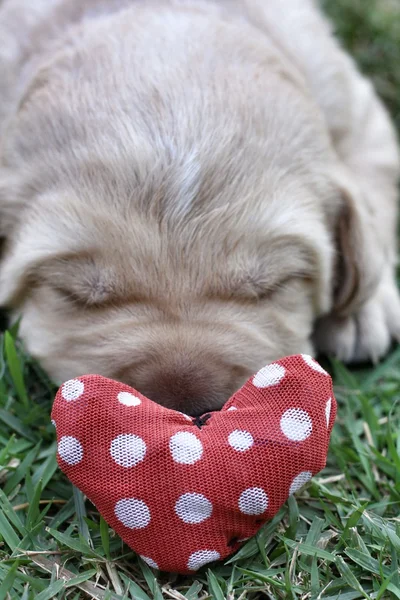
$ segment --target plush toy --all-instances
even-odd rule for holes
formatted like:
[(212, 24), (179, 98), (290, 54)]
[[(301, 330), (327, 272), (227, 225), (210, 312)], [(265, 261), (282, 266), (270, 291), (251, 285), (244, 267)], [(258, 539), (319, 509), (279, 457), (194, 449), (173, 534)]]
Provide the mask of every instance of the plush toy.
[(52, 412), (58, 443), (57, 459), (60, 467), (75, 486), (83, 492), (126, 543), (152, 567), (179, 573), (192, 573), (207, 563), (227, 557), (274, 515), (289, 496), (298, 490), (325, 466), (329, 440), (336, 413), (336, 402), (333, 395), (331, 378), (314, 359), (306, 354), (284, 358), (263, 368), (229, 399), (221, 410), (195, 418), (158, 405), (127, 385), (96, 375), (90, 375), (67, 381), (58, 392)]

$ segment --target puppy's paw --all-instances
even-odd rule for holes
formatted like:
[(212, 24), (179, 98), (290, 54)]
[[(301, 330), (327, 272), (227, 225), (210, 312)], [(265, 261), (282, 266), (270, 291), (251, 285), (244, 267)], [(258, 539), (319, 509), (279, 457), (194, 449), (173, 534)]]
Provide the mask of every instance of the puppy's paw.
[(394, 277), (389, 273), (384, 276), (373, 297), (359, 309), (357, 313), (348, 317), (340, 317), (333, 315), (326, 316), (318, 321), (314, 335), (314, 341), (318, 352), (334, 356), (344, 362), (351, 363), (370, 361), (376, 363), (387, 353), (393, 340), (400, 341), (400, 294)]

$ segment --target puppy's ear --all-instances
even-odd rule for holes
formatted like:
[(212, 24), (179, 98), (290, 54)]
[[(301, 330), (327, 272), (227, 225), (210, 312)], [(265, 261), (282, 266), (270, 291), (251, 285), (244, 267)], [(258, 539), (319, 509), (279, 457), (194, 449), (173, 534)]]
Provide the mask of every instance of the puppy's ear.
[(335, 227), (336, 257), (333, 296), (333, 312), (339, 316), (346, 316), (353, 313), (371, 296), (379, 281), (385, 258), (382, 244), (377, 242), (374, 224), (373, 215), (369, 210), (366, 201), (361, 192), (342, 172), (338, 177), (337, 183), (341, 200), (341, 206)]
[(1, 168), (0, 171), (0, 238), (6, 239), (11, 236), (12, 233), (22, 218), (22, 215), (27, 202), (22, 190), (22, 182), (20, 184), (15, 181), (13, 175), (8, 173), (7, 169)]
[(30, 245), (18, 240), (9, 250), (7, 241), (6, 246), (0, 269), (0, 307), (5, 308), (17, 308), (23, 298), (27, 296), (31, 287), (35, 285), (34, 278), (37, 269), (48, 257), (48, 253), (44, 248), (42, 252)]
[[(15, 190), (12, 179), (7, 173), (6, 169), (0, 170), (0, 259), (1, 263), (0, 270), (0, 281), (1, 279), (1, 274), (8, 251), (11, 240), (24, 211), (25, 202), (21, 200)], [(0, 283), (0, 307), (6, 303), (4, 301), (7, 294), (6, 290), (11, 290), (8, 284), (4, 285)]]
[(69, 256), (79, 251), (81, 243), (79, 236), (86, 220), (83, 219), (83, 224), (77, 221), (68, 220), (61, 206), (54, 206), (50, 209), (47, 204), (47, 210), (40, 210), (24, 211), (21, 221), (6, 241), (4, 252), (0, 265), (0, 307), (16, 308), (25, 297), (29, 294), (30, 290), (37, 282), (40, 269), (50, 261), (59, 260), (68, 260)]

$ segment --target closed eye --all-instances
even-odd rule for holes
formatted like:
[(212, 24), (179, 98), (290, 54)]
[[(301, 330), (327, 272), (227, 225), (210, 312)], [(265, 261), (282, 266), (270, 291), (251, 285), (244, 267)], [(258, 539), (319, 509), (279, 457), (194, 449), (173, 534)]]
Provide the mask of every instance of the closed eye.
[(236, 300), (242, 302), (258, 302), (278, 297), (282, 293), (289, 293), (293, 289), (293, 295), (301, 291), (301, 285), (312, 283), (320, 274), (320, 264), (314, 244), (297, 235), (283, 235), (277, 238), (264, 236), (260, 243), (257, 239), (252, 242), (247, 241), (243, 251), (232, 253), (223, 271), (215, 273), (210, 283), (207, 296), (216, 300)]
[(276, 278), (274, 282), (271, 277), (268, 281), (260, 279), (242, 278), (234, 284), (232, 281), (225, 289), (216, 290), (213, 294), (208, 295), (218, 299), (226, 299), (251, 302), (258, 302), (274, 298), (277, 294), (293, 289), (295, 294), (294, 286), (301, 282), (306, 282), (310, 283), (313, 279), (310, 272), (303, 271), (299, 271), (285, 276), (281, 278)]
[(100, 309), (122, 306), (135, 303), (136, 304), (144, 302), (145, 300), (142, 296), (135, 294), (118, 295), (114, 290), (107, 289), (103, 291), (97, 287), (94, 294), (93, 288), (86, 288), (81, 291), (69, 289), (63, 286), (57, 285), (50, 286), (59, 296), (61, 298), (81, 309), (97, 308)]
[(105, 269), (97, 266), (92, 258), (88, 258), (84, 259), (80, 257), (77, 259), (71, 258), (54, 260), (41, 268), (39, 273), (41, 281), (53, 290), (61, 297), (67, 301), (76, 305), (81, 308), (103, 306), (114, 302), (117, 295), (115, 287), (115, 278), (112, 273)]
[(257, 292), (257, 296), (258, 300), (271, 299), (274, 295), (292, 288), (295, 284), (302, 281), (307, 283), (311, 283), (312, 279), (309, 273), (297, 273), (286, 277), (269, 286), (265, 288), (260, 287)]
[(57, 294), (59, 296), (67, 301), (76, 305), (80, 307), (85, 307), (89, 304), (87, 300), (88, 299), (84, 299), (73, 291), (63, 287), (59, 286), (52, 286), (52, 288)]

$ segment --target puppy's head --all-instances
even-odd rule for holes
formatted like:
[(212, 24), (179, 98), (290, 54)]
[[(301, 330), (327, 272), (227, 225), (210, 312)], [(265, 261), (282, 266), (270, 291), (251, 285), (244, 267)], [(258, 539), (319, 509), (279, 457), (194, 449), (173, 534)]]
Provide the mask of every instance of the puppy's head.
[[(122, 380), (163, 405), (193, 414), (219, 408), (258, 368), (284, 355), (311, 351), (310, 338), (315, 317), (328, 311), (332, 304), (335, 225), (340, 204), (339, 193), (328, 177), (334, 159), (321, 118), (298, 79), (255, 31), (205, 22), (195, 28), (188, 16), (179, 18), (179, 28), (187, 27), (187, 37), (166, 26), (153, 12), (136, 36), (121, 23), (120, 35), (109, 35), (116, 47), (97, 43), (51, 63), (27, 93), (4, 141), (4, 167), (0, 175), (0, 230), (8, 239), (0, 275), (0, 303), (22, 313), (20, 332), (30, 352), (39, 359), (56, 383), (89, 372)], [(141, 51), (132, 52), (132, 39), (144, 44)], [(169, 70), (164, 65), (164, 55), (169, 55)]]
[[(243, 204), (224, 202), (206, 214), (187, 214), (178, 220), (167, 207), (162, 215), (134, 208), (125, 211), (111, 203), (109, 208), (87, 202), (70, 189), (67, 194), (44, 194), (29, 213), (10, 246), (0, 274), (0, 303), (22, 310), (20, 331), (29, 351), (39, 360), (57, 383), (84, 373), (97, 373), (124, 381), (160, 404), (193, 414), (220, 408), (251, 374), (269, 362), (287, 354), (311, 351), (309, 340), (314, 317), (326, 308), (329, 298), (332, 247), (324, 216), (305, 190), (296, 189), (297, 203), (293, 203), (290, 190), (281, 182), (273, 202), (254, 202), (254, 185), (251, 199), (243, 192)], [(99, 198), (94, 190), (90, 196)]]

